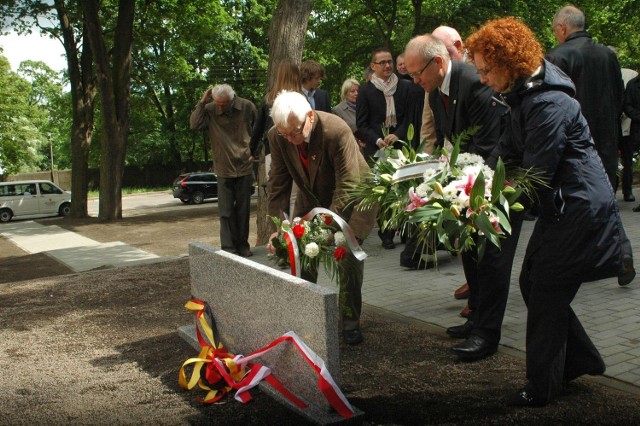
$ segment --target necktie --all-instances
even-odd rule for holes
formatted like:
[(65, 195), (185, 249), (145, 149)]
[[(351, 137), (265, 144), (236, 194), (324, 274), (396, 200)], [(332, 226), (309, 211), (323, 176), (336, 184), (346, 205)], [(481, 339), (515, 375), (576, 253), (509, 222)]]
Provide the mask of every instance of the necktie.
[(449, 112), (449, 96), (440, 91), (440, 96), (443, 102), (446, 111)]
[(307, 142), (303, 142), (297, 146), (300, 158), (304, 167), (308, 170), (309, 169), (308, 152), (308, 144)]

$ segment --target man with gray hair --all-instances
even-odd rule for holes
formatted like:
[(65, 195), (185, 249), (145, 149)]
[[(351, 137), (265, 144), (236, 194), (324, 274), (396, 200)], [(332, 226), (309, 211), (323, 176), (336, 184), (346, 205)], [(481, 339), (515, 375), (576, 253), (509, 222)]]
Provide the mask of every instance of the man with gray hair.
[[(405, 60), (408, 72), (413, 78), (429, 95), (429, 103), (433, 111), (438, 139), (441, 146), (447, 141), (453, 141), (453, 137), (474, 127), (478, 127), (477, 131), (461, 145), (461, 151), (475, 153), (488, 160), (500, 137), (500, 116), (507, 110), (494, 99), (495, 91), (481, 83), (475, 68), (466, 62), (452, 61), (445, 45), (440, 39), (430, 34), (425, 34), (412, 39), (405, 48)], [(467, 252), (462, 254), (464, 271), (470, 290), (469, 305), (473, 311), (466, 324), (447, 328), (447, 334), (454, 338), (460, 338), (466, 341), (451, 347), (452, 351), (462, 359), (471, 361), (490, 356), (497, 350), (501, 334), (501, 328), (507, 301), (513, 261), (522, 223), (521, 219), (515, 212), (511, 215), (512, 223), (512, 233), (502, 241), (501, 249), (488, 243), (482, 261), (477, 263), (477, 253)]]
[[(620, 66), (616, 54), (603, 44), (597, 43), (585, 29), (585, 14), (575, 6), (563, 6), (556, 14), (552, 23), (554, 34), (560, 45), (546, 53), (546, 59), (557, 66), (571, 78), (576, 88), (576, 97), (581, 107), (582, 113), (587, 121), (597, 151), (600, 157), (612, 187), (616, 187), (618, 159), (618, 143), (620, 136), (620, 120), (623, 108), (624, 88)], [(635, 277), (631, 244), (621, 224), (624, 269), (617, 278), (620, 286), (628, 285)]]
[[(276, 98), (271, 110), (274, 126), (268, 133), (272, 159), (268, 190), (268, 215), (283, 218), (283, 212), (290, 211), (290, 195), (292, 184), (296, 183), (299, 189), (293, 210), (294, 217), (301, 217), (316, 207), (323, 207), (341, 216), (350, 226), (357, 238), (362, 241), (372, 229), (375, 218), (375, 210), (361, 210), (348, 203), (345, 191), (369, 172), (369, 168), (360, 150), (352, 131), (342, 118), (332, 114), (313, 110), (303, 95), (297, 92), (282, 91)], [(343, 338), (347, 344), (358, 344), (364, 339), (360, 330), (360, 317), (362, 302), (361, 290), (363, 278), (363, 263), (350, 253), (343, 261), (348, 266), (338, 271), (339, 299), (342, 320)], [(302, 278), (312, 282), (317, 282), (317, 271), (302, 270)]]
[(220, 84), (206, 90), (197, 104), (190, 118), (190, 126), (192, 130), (207, 130), (212, 149), (213, 169), (218, 178), (218, 208), (220, 219), (220, 243), (223, 250), (239, 254), (244, 257), (252, 256), (249, 241), (250, 200), (253, 182), (253, 160), (249, 146), (253, 125), (257, 115), (257, 109), (251, 101), (237, 96), (229, 84)]

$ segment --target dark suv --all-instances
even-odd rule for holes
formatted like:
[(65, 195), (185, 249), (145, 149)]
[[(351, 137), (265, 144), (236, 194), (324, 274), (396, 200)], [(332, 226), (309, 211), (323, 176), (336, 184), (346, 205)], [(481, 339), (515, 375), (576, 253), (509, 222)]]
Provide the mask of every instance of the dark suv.
[(185, 203), (201, 204), (206, 199), (218, 197), (217, 177), (214, 173), (206, 172), (194, 172), (192, 173), (182, 174), (174, 180), (173, 187), (173, 197), (178, 198)]

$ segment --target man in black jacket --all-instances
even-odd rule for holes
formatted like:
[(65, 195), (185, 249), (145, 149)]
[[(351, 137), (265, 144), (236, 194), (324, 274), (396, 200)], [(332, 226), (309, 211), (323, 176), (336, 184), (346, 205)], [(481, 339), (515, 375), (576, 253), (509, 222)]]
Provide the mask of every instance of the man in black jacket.
[[(568, 75), (576, 86), (576, 98), (580, 104), (582, 112), (586, 119), (598, 153), (602, 161), (612, 187), (615, 187), (618, 158), (618, 146), (624, 91), (621, 69), (615, 53), (607, 47), (594, 41), (589, 33), (585, 31), (585, 14), (574, 6), (565, 6), (556, 13), (552, 24), (555, 36), (560, 45), (548, 52), (545, 59), (557, 66)], [(621, 286), (629, 284), (635, 276), (631, 245), (621, 224), (621, 232), (623, 240), (623, 259), (624, 269), (618, 277), (618, 282)]]
[[(422, 105), (410, 81), (398, 78), (394, 72), (394, 67), (391, 52), (386, 48), (378, 48), (372, 53), (370, 66), (373, 71), (370, 81), (364, 84), (360, 88), (356, 105), (356, 122), (359, 135), (365, 143), (364, 152), (365, 159), (370, 162), (376, 160), (376, 155), (379, 149), (390, 146), (400, 148), (399, 140), (406, 141), (408, 128), (416, 116), (416, 105)], [(395, 249), (393, 238), (396, 230), (378, 231), (384, 249)]]
[[(495, 92), (481, 83), (474, 67), (468, 63), (452, 61), (445, 45), (440, 39), (428, 34), (413, 38), (405, 48), (405, 62), (409, 73), (417, 84), (429, 93), (429, 101), (434, 117), (439, 143), (446, 145), (457, 135), (476, 126), (477, 131), (461, 145), (461, 151), (472, 153), (488, 158), (498, 142), (500, 134), (500, 118), (506, 109), (494, 98)], [(447, 328), (447, 332), (451, 337), (467, 339), (462, 343), (453, 346), (451, 350), (463, 360), (477, 360), (493, 354), (497, 349), (501, 334), (501, 327), (508, 296), (512, 266), (522, 222), (518, 215), (512, 214), (512, 233), (502, 241), (501, 249), (488, 243), (482, 262), (477, 263), (477, 253), (465, 252), (462, 256), (464, 271), (471, 291), (469, 303), (473, 310), (471, 317), (464, 325)]]

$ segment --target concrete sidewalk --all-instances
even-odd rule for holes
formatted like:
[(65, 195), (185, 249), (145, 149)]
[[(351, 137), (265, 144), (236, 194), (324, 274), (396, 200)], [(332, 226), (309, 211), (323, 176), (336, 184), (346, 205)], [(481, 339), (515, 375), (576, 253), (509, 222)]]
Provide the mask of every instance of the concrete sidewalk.
[(58, 260), (76, 272), (81, 272), (101, 268), (127, 266), (141, 263), (156, 262), (162, 260), (159, 256), (133, 247), (121, 242), (100, 243), (55, 225), (43, 225), (33, 221), (22, 221), (3, 224), (0, 230), (0, 234), (10, 240), (19, 247), (28, 253), (44, 253)]

